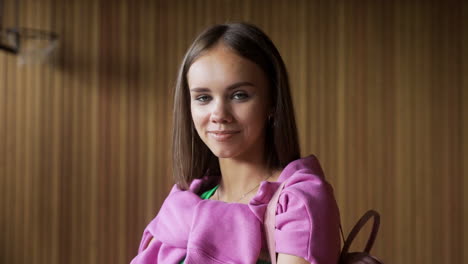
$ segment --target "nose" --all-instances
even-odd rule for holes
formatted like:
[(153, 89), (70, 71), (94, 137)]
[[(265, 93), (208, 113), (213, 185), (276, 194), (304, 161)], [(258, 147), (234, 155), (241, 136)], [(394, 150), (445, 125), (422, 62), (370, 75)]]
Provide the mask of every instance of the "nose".
[(228, 104), (222, 101), (224, 100), (220, 100), (215, 104), (211, 114), (211, 122), (223, 124), (232, 122), (233, 118), (231, 112), (230, 114), (230, 109)]

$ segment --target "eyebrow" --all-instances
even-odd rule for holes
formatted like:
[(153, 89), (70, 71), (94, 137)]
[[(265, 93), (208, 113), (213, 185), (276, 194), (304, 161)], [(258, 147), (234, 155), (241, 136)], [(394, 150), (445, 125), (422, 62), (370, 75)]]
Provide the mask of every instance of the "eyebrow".
[[(253, 83), (245, 81), (246, 82), (240, 82), (232, 84), (227, 87), (228, 90), (232, 90), (238, 88), (238, 87), (247, 86), (255, 86)], [(190, 91), (195, 92), (209, 92), (210, 90), (209, 88), (203, 87), (194, 87), (196, 88), (191, 88)]]

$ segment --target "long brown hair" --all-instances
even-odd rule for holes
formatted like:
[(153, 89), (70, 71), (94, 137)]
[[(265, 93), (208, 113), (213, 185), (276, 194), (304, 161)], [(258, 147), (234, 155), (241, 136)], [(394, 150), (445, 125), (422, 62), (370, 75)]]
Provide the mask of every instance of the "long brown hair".
[(265, 130), (265, 156), (268, 168), (273, 169), (283, 168), (290, 162), (300, 157), (300, 150), (293, 106), (291, 96), (288, 76), (285, 65), (278, 51), (268, 36), (255, 26), (247, 23), (229, 23), (210, 27), (201, 33), (195, 40), (185, 55), (179, 70), (174, 95), (173, 126), (173, 174), (178, 187), (185, 191), (194, 179), (206, 177), (210, 185), (217, 183), (220, 178), (220, 172), (218, 159), (203, 142), (195, 129), (191, 114), (189, 89), (187, 79), (187, 74), (190, 67), (197, 59), (216, 44), (221, 42), (239, 55), (257, 64), (263, 71), (269, 81), (269, 89), (271, 104), (273, 112)]

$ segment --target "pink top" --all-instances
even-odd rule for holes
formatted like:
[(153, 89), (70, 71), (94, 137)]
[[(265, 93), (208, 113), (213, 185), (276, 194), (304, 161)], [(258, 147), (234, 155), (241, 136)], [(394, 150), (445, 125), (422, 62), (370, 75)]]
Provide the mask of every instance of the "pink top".
[[(259, 257), (260, 252), (265, 245), (263, 226), (264, 215), (269, 201), (282, 181), (287, 181), (280, 195), (276, 213), (276, 227), (275, 236), (277, 252), (299, 256), (314, 264), (337, 264), (340, 251), (339, 213), (331, 185), (325, 181), (321, 167), (313, 155), (289, 163), (282, 172), (277, 182), (262, 182), (256, 196), (247, 204), (229, 203), (213, 200), (202, 200), (197, 194), (203, 180), (194, 180), (188, 191), (182, 191), (174, 186), (162, 206), (157, 216), (149, 223), (144, 232), (137, 255), (130, 264), (169, 263), (178, 263), (185, 257), (186, 264), (255, 263)], [(155, 240), (148, 246), (153, 236)]]

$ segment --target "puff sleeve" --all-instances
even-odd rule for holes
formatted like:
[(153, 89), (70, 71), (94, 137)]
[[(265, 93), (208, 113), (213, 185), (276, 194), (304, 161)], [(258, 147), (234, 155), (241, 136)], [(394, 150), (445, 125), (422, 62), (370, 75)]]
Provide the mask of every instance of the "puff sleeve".
[(276, 252), (281, 253), (289, 254), (301, 257), (313, 264), (337, 264), (340, 251), (339, 212), (331, 185), (326, 182), (323, 177), (311, 174), (309, 170), (305, 170), (294, 173), (288, 180), (280, 195), (276, 211), (276, 228), (275, 232), (276, 248)]

